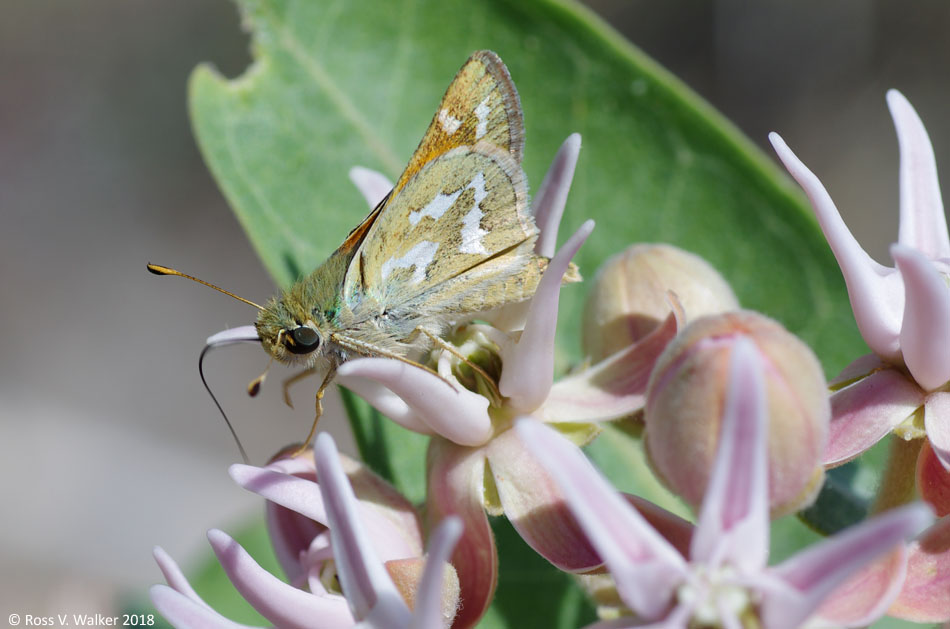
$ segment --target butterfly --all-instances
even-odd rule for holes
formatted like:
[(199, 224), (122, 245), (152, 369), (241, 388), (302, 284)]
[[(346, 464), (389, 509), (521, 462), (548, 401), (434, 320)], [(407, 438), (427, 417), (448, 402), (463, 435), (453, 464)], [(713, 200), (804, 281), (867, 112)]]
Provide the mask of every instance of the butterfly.
[[(320, 402), (340, 363), (355, 357), (387, 357), (420, 366), (408, 356), (422, 343), (447, 344), (439, 338), (450, 323), (532, 297), (549, 259), (533, 252), (538, 230), (528, 204), (527, 184), (521, 165), (524, 146), (523, 116), (518, 93), (503, 62), (495, 53), (485, 50), (475, 52), (455, 75), (417, 149), (391, 191), (318, 268), (261, 306), (171, 268), (149, 264), (150, 272), (188, 277), (260, 308), (253, 334), (244, 339), (231, 334), (226, 340), (258, 340), (274, 360), (306, 367), (302, 375), (323, 371), (325, 377), (317, 393), (317, 420), (322, 412)], [(574, 267), (565, 278), (568, 282), (579, 278)], [(306, 443), (313, 437), (316, 422)]]

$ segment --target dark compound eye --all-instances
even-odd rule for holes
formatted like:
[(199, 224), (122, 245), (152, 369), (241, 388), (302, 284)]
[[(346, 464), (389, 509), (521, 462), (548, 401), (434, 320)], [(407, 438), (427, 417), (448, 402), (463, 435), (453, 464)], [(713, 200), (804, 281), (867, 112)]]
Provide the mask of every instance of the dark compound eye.
[(290, 337), (285, 345), (290, 352), (296, 354), (306, 354), (311, 352), (319, 347), (321, 339), (317, 331), (307, 326), (300, 326), (290, 331)]

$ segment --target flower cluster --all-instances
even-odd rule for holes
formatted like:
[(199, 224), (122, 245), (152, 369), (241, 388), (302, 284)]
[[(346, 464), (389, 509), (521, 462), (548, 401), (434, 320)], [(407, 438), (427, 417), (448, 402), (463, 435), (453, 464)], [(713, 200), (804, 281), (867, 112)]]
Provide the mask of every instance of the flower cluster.
[[(734, 627), (864, 626), (886, 614), (919, 621), (950, 621), (950, 340), (950, 246), (930, 143), (919, 119), (904, 97), (893, 91), (887, 95), (901, 144), (901, 232), (892, 252), (897, 268), (879, 266), (855, 243), (821, 184), (774, 133), (771, 139), (781, 159), (808, 194), (845, 277), (857, 324), (874, 354), (858, 359), (829, 385), (813, 352), (777, 322), (741, 308), (726, 281), (702, 259), (667, 245), (638, 245), (610, 259), (596, 275), (584, 317), (585, 364), (555, 380), (554, 341), (560, 291), (573, 258), (595, 226), (589, 220), (556, 251), (554, 245), (580, 147), (577, 134), (563, 144), (532, 206), (540, 231), (535, 251), (551, 259), (531, 300), (459, 324), (446, 338), (455, 348), (432, 350), (428, 370), (384, 358), (353, 359), (338, 367), (338, 380), (403, 427), (429, 436), (426, 503), (419, 510), (367, 467), (339, 455), (329, 435), (318, 434), (314, 450), (261, 467), (233, 465), (233, 480), (267, 500), (267, 527), (288, 582), (266, 572), (227, 534), (211, 530), (208, 540), (236, 588), (265, 618), (279, 627), (474, 627), (486, 612), (498, 586), (499, 558), (489, 517), (505, 515), (527, 544), (555, 568), (575, 575), (597, 600), (603, 626)], [(916, 477), (919, 492), (896, 491), (885, 481), (873, 516), (772, 566), (768, 563), (771, 520), (810, 506), (825, 478), (825, 468), (847, 462), (891, 431), (916, 445), (911, 457), (899, 446), (888, 474)], [(606, 421), (621, 425), (641, 443), (656, 478), (695, 510), (694, 524), (637, 496), (619, 493), (580, 449), (598, 437)], [(154, 553), (169, 585), (153, 587), (152, 599), (161, 613), (178, 627), (234, 627), (200, 598), (171, 559), (159, 549)], [(372, 171), (353, 169), (351, 177), (372, 207), (388, 192), (391, 183)]]

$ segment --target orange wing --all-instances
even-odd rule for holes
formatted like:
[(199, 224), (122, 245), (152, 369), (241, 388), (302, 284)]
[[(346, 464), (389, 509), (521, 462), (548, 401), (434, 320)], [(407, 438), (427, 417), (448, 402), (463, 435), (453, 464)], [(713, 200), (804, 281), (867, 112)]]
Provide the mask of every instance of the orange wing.
[(431, 160), (457, 147), (484, 142), (492, 144), (508, 152), (519, 166), (522, 160), (524, 142), (523, 119), (518, 93), (503, 62), (493, 51), (484, 50), (473, 53), (456, 75), (443, 97), (439, 108), (407, 166), (394, 188), (346, 238), (336, 251), (336, 255), (351, 255), (361, 243), (383, 209), (387, 207), (394, 196)]
[(479, 142), (487, 142), (508, 152), (519, 166), (522, 160), (524, 144), (523, 119), (519, 96), (507, 70), (500, 58), (491, 51), (483, 50), (473, 54), (461, 68), (448, 88), (424, 136), (394, 188), (393, 193), (397, 193), (431, 160), (459, 146), (472, 146)]

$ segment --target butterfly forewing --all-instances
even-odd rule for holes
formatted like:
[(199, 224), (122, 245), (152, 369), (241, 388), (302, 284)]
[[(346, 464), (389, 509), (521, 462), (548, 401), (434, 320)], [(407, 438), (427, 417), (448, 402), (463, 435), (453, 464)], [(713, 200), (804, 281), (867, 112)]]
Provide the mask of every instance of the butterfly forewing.
[(398, 192), (430, 161), (456, 147), (472, 146), (480, 142), (489, 143), (509, 153), (517, 164), (521, 164), (524, 142), (523, 122), (519, 97), (508, 72), (500, 58), (492, 51), (478, 51), (472, 55), (459, 71), (448, 88), (432, 121), (410, 161), (394, 188), (394, 193)]
[(445, 93), (438, 109), (420, 143), (394, 188), (347, 237), (338, 249), (337, 254), (349, 255), (360, 243), (370, 228), (392, 199), (427, 163), (454, 148), (480, 142), (493, 145), (509, 153), (517, 164), (521, 164), (524, 142), (523, 120), (519, 97), (504, 63), (494, 52), (484, 50), (475, 52), (460, 69)]

